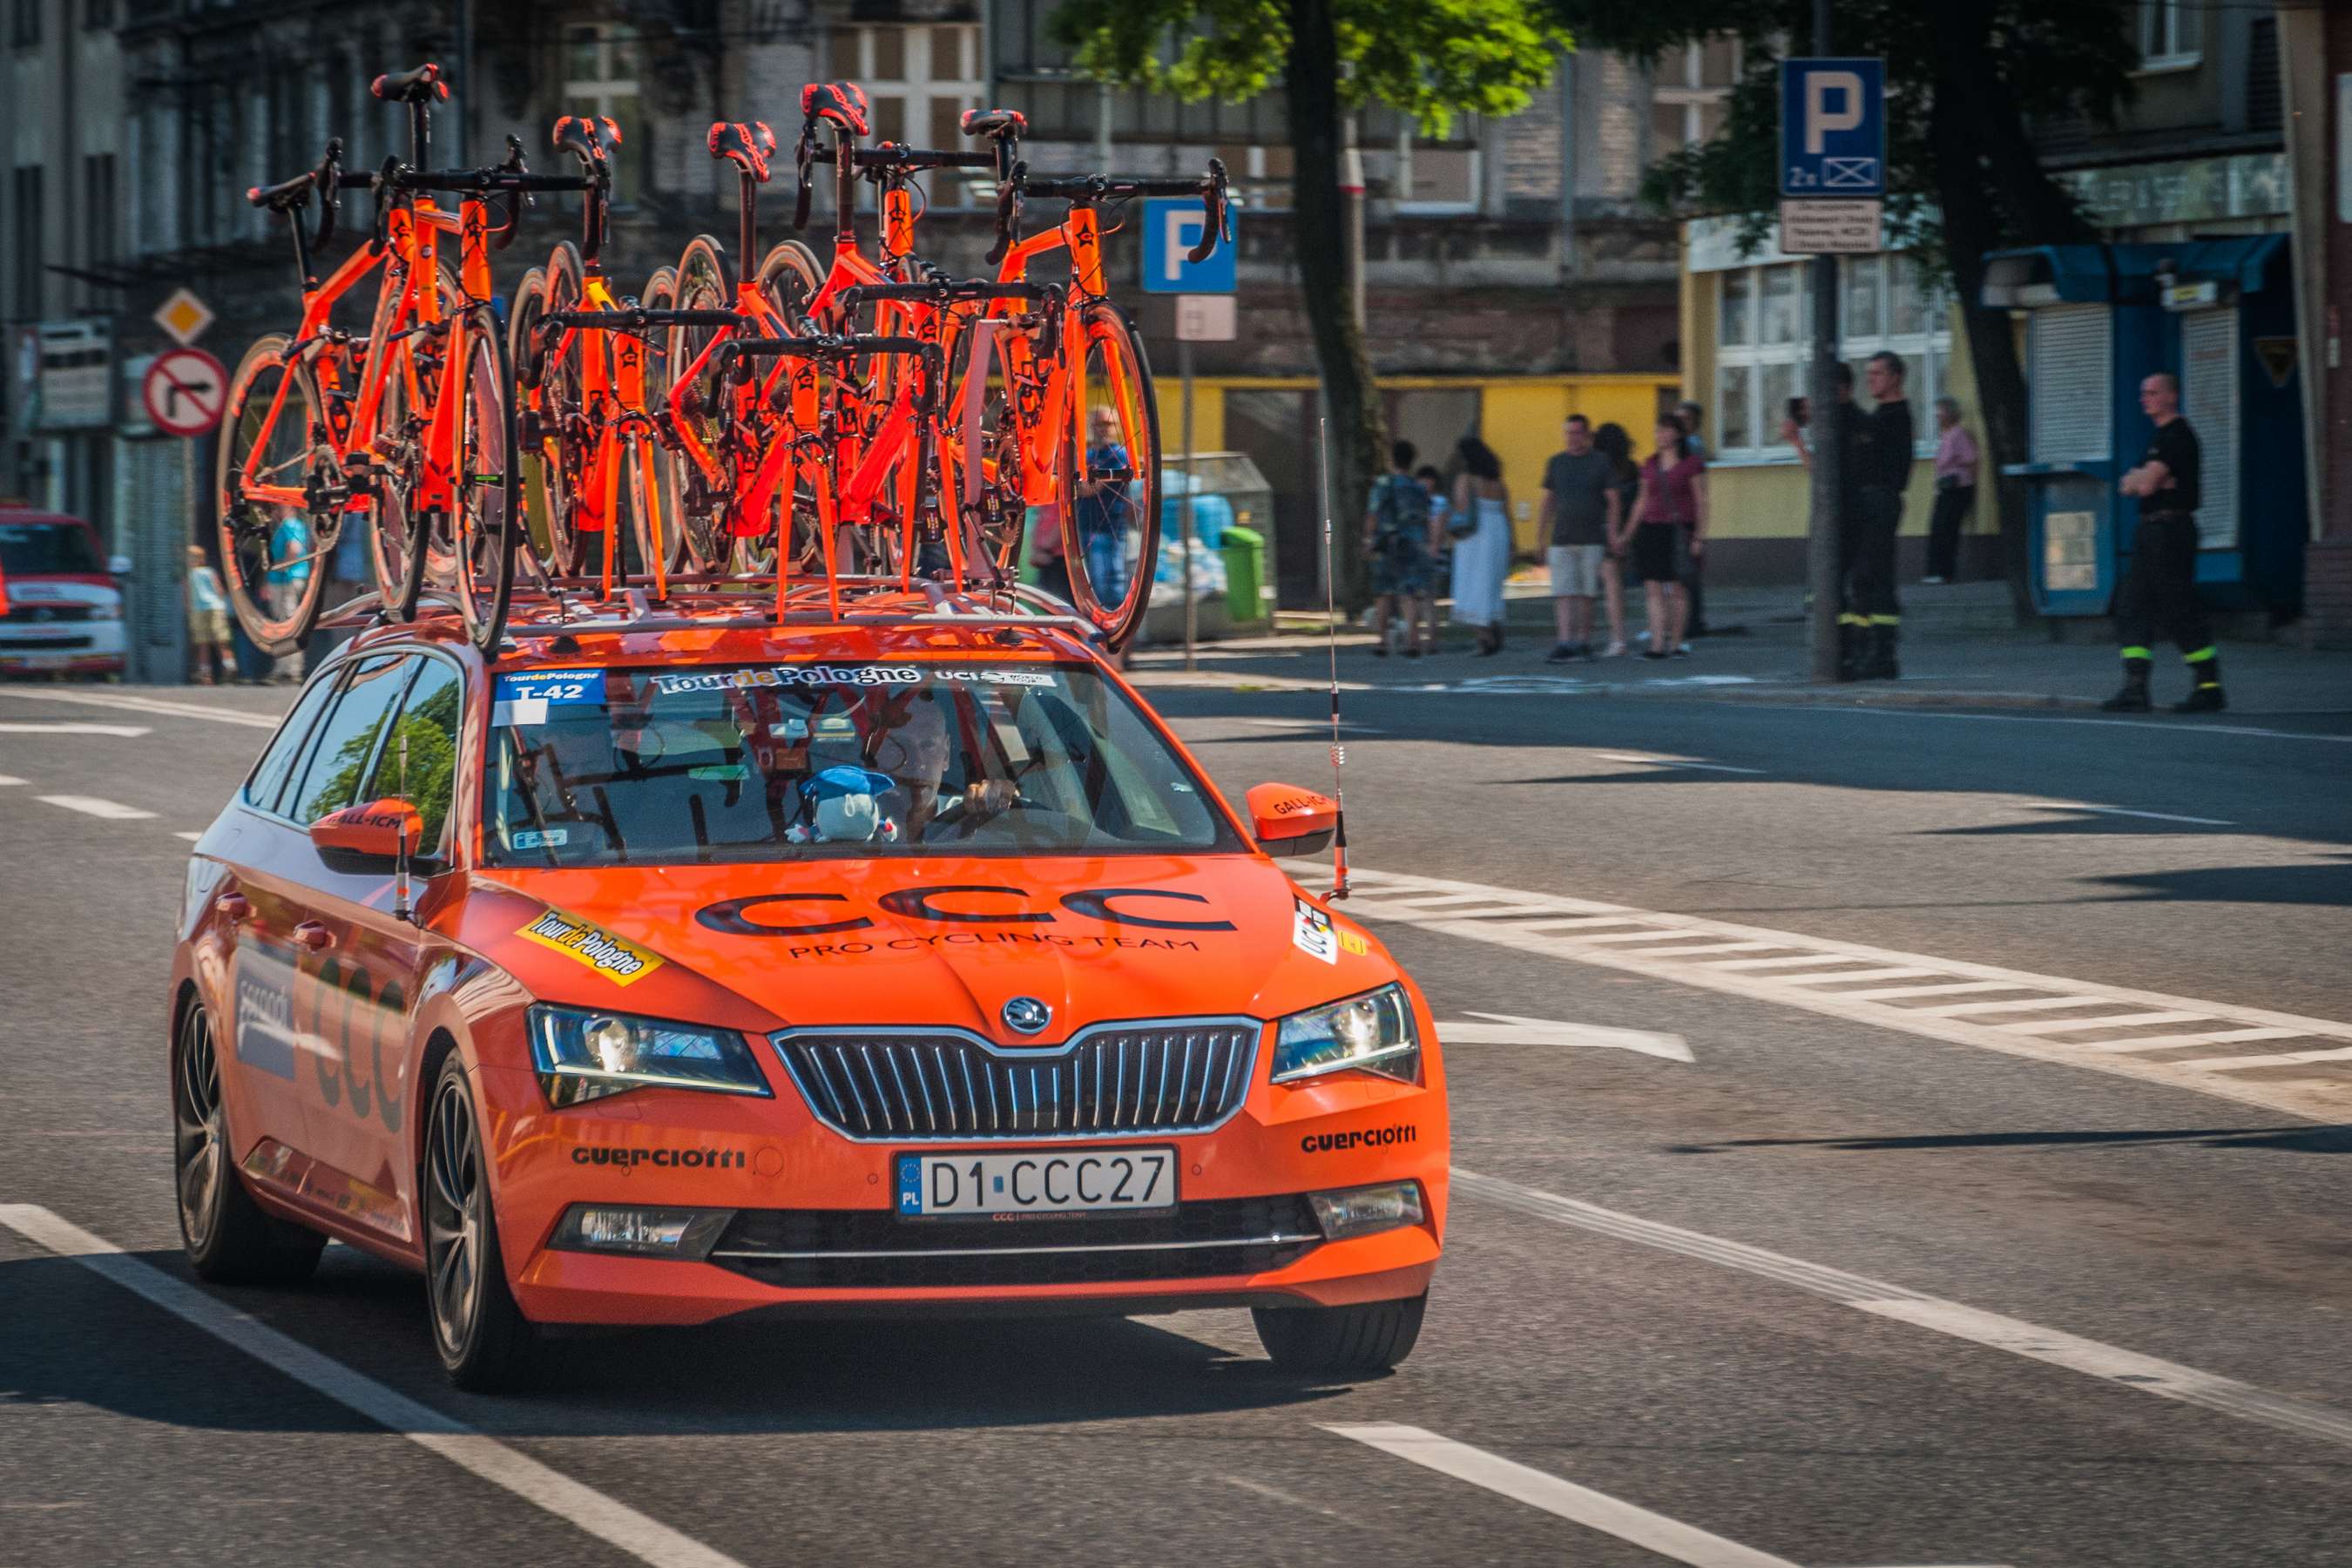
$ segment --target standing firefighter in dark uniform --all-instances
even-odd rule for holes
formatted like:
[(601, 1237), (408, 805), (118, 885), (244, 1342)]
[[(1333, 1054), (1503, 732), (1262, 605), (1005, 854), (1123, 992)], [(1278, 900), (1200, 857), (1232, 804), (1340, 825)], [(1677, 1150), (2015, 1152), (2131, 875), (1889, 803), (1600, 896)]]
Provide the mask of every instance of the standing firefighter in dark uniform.
[(2141, 382), (2140, 406), (2156, 426), (2141, 463), (2123, 476), (2118, 489), (2140, 500), (2140, 517), (2132, 559), (2116, 597), (2115, 613), (2125, 670), (2124, 687), (2102, 706), (2108, 711), (2148, 711), (2153, 643), (2160, 635), (2178, 645), (2192, 676), (2193, 689), (2172, 710), (2184, 713), (2221, 711), (2226, 707), (2216, 647), (2194, 583), (2200, 542), (2194, 514), (2200, 502), (2201, 453), (2199, 438), (2179, 411), (2179, 380), (2170, 373), (2157, 373)]
[(1864, 379), (1875, 405), (1849, 426), (1853, 447), (1846, 471), (1849, 480), (1844, 570), (1845, 597), (1842, 647), (1850, 648), (1855, 679), (1895, 679), (1900, 675), (1896, 656), (1901, 617), (1896, 588), (1896, 544), (1906, 489), (1914, 462), (1915, 424), (1906, 393), (1906, 366), (1898, 354), (1881, 351), (1867, 361)]

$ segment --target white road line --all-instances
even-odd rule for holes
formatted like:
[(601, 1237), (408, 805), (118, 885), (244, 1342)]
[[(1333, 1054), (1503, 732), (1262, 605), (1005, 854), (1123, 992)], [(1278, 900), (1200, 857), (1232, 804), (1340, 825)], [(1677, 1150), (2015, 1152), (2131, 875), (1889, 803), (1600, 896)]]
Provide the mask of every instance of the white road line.
[(1928, 1006), (1916, 1009), (1922, 1013), (1941, 1017), (2011, 1012), (2053, 1011), (2063, 1009), (2113, 1005), (2102, 997), (2031, 997)]
[(194, 842), (202, 839), (203, 834), (198, 831), (183, 831), (174, 832), (174, 837), (191, 842)]
[(41, 802), (102, 819), (127, 820), (152, 818), (157, 814), (101, 798), (69, 795), (54, 795), (37, 797)]
[(0, 722), (0, 733), (73, 735), (104, 735), (124, 738), (133, 738), (152, 733), (150, 728), (82, 721), (26, 722)]
[(2039, 1020), (1997, 1024), (1990, 1026), (2012, 1035), (2045, 1035), (2169, 1024), (2210, 1022), (2210, 1016), (2199, 1012), (2148, 1012), (2089, 1018)]
[(2278, 1054), (2202, 1058), (2180, 1063), (2185, 1068), (2238, 1071), (2254, 1068), (2305, 1065), (2308, 1063), (2352, 1059), (2352, 1047), (2337, 1047)]
[(325, 1396), (642, 1562), (667, 1568), (742, 1568), (732, 1559), (440, 1412), (407, 1397), (265, 1325), (185, 1282), (123, 1254), (121, 1249), (37, 1205), (0, 1205), (0, 1223), (38, 1247), (71, 1260)]
[(1962, 713), (1920, 709), (1858, 706), (1839, 710), (1844, 713), (1865, 713), (1876, 716), (1948, 721), (2011, 722), (2140, 728), (2178, 735), (2259, 737), (2326, 743), (2352, 744), (2352, 735), (2330, 735), (2246, 726), (2213, 725), (2143, 721), (1989, 713)]
[[(2343, 1059), (2308, 1056), (2352, 1043), (2352, 1023), (2166, 994), (1697, 917), (1646, 910), (1583, 899), (1357, 867), (1350, 869), (1356, 897), (1342, 908), (1360, 919), (1409, 922), (1428, 931), (1780, 1005), (1913, 1036), (2160, 1083), (2314, 1121), (2352, 1120), (2352, 1072)], [(2162, 1038), (2163, 1046), (2302, 1038), (2306, 1045), (2278, 1052), (2304, 1056), (2310, 1071), (2291, 1079), (2247, 1079), (2218, 1054), (2191, 1064), (2149, 1058), (2156, 1041), (2067, 1038), (2106, 1028), (2144, 1026), (2159, 1019), (2192, 1024)], [(2058, 1021), (2053, 1029), (1942, 1014), (1938, 1005), (1903, 1006), (1906, 995), (1932, 996), (1964, 990), (2034, 994), (2055, 1011), (2096, 1002), (2110, 1005), (2103, 1017)], [(1665, 941), (1676, 936), (1759, 943), (1782, 952), (1765, 957), (1687, 956)], [(1305, 886), (1328, 887), (1328, 868), (1311, 865), (1294, 873)], [(1919, 975), (1918, 986), (1881, 987), (1870, 982)], [(2248, 1036), (2246, 1029), (2278, 1030), (2278, 1035)], [(1487, 914), (1487, 907), (1513, 912), (1506, 919)], [(1596, 930), (1620, 940), (1596, 942)], [(1421, 902), (1452, 897), (1447, 905)]]
[(1616, 753), (1594, 753), (1599, 760), (1647, 764), (1666, 768), (1710, 771), (1741, 774), (1762, 775), (1767, 770), (1678, 759)]
[[(2085, 1043), (2086, 1048), (2112, 1052), (2130, 1052), (2193, 1046), (2209, 1046), (2230, 1042), (2294, 1037), (2302, 1032), (2290, 1028), (2270, 1027), (2252, 1027), (2242, 1029), (2189, 1034), (2179, 1034), (2153, 1037), (2136, 1037), (2119, 1040)], [(2231, 1058), (2236, 1062), (2249, 1058)]]
[(1794, 1563), (1743, 1545), (1609, 1495), (1415, 1426), (1385, 1424), (1354, 1426), (1325, 1425), (1325, 1430), (1626, 1542), (1691, 1568), (1799, 1568)]
[(215, 721), (249, 727), (278, 729), (282, 716), (257, 714), (203, 704), (92, 690), (56, 691), (13, 687), (0, 692), (0, 699), (20, 699), (73, 703)]
[(1452, 1188), (1527, 1215), (1764, 1277), (1844, 1305), (2095, 1376), (2126, 1387), (2336, 1444), (2352, 1447), (2352, 1414), (2215, 1374), (1943, 1300), (1880, 1280), (1456, 1168), (1452, 1169)]
[[(1258, 717), (1243, 717), (1238, 721), (1250, 726), (1280, 730), (1319, 731), (1328, 734), (1330, 728), (1328, 720)], [(1387, 731), (1343, 721), (1339, 726), (1341, 733), (1386, 734)]]
[(19, 777), (9, 775), (0, 774), (0, 787), (20, 786), (25, 784), (26, 781)]
[(2236, 823), (2221, 819), (2135, 809), (2119, 806), (2065, 801), (2021, 802), (2025, 809), (2078, 811), (2195, 825), (2236, 826)]

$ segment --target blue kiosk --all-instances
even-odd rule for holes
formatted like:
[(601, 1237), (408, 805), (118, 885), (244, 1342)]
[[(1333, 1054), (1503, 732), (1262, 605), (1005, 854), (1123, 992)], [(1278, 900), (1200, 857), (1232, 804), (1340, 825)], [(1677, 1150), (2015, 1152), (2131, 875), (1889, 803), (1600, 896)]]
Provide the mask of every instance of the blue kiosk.
[(2287, 237), (2269, 235), (2152, 244), (2047, 246), (1989, 255), (1984, 303), (2025, 311), (2030, 461), (2002, 470), (2025, 479), (2031, 490), (2032, 585), (2038, 609), (2050, 616), (2106, 615), (2132, 551), (2138, 521), (2137, 502), (2118, 493), (2116, 482), (2144, 453), (2153, 427), (2138, 408), (2137, 385), (2147, 374), (2167, 370), (2181, 377), (2183, 412), (2200, 436), (2204, 464), (2198, 581), (2210, 606), (2290, 618), (2301, 612), (2307, 525), (2300, 381)]

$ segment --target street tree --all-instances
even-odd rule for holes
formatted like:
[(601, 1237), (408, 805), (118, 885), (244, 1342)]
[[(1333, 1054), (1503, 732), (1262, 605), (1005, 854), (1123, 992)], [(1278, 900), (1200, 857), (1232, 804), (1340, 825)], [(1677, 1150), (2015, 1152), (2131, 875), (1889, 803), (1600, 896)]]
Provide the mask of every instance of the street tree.
[[(1891, 219), (1949, 282), (1963, 316), (1990, 458), (1996, 468), (2027, 460), (2027, 389), (2008, 311), (1981, 303), (1986, 253), (2023, 245), (2096, 240), (2097, 235), (2076, 196), (2052, 178), (2034, 151), (2033, 124), (2078, 118), (2110, 125), (2131, 96), (2137, 56), (2129, 35), (2135, 0), (1835, 0), (1830, 53), (1885, 59)], [(1550, 0), (1555, 17), (1586, 44), (1654, 60), (1663, 50), (1727, 35), (1742, 39), (1747, 66), (1717, 136), (1669, 156), (1650, 171), (1649, 195), (1669, 208), (1751, 215), (1741, 238), (1752, 247), (1768, 237), (1777, 199), (1778, 62), (1785, 52), (1811, 52), (1812, 0)], [(2030, 614), (2027, 503), (2021, 481), (2006, 479), (1997, 487), (2005, 567), (2020, 616)]]
[(1412, 117), (1431, 134), (1443, 134), (1454, 114), (1515, 114), (1549, 79), (1570, 37), (1540, 0), (1067, 0), (1052, 21), (1055, 36), (1075, 48), (1079, 68), (1100, 80), (1147, 85), (1188, 99), (1244, 100), (1277, 88), (1284, 95), (1294, 157), (1294, 229), (1297, 264), (1330, 426), (1336, 584), (1344, 601), (1360, 602), (1365, 586), (1360, 530), (1349, 520), (1361, 518), (1384, 441), (1382, 412), (1364, 340), (1353, 313), (1341, 183), (1343, 114), (1370, 103), (1385, 104)]

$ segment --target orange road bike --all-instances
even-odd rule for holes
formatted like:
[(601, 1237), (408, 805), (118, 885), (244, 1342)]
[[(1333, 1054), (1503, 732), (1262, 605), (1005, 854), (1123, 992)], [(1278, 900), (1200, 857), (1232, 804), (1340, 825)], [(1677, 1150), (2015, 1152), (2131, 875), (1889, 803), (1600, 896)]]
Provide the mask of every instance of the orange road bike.
[[(517, 469), (504, 338), (491, 324), (488, 248), (509, 237), (526, 192), (584, 188), (578, 178), (530, 175), (512, 138), (505, 163), (474, 171), (426, 171), (430, 105), (448, 96), (435, 65), (375, 79), (373, 95), (409, 108), (412, 156), (367, 177), (342, 174), (337, 142), (316, 170), (247, 195), (255, 205), (286, 215), (293, 234), (304, 305), (296, 335), (268, 334), (248, 350), (231, 381), (215, 478), (224, 575), (236, 615), (258, 647), (287, 653), (305, 641), (319, 614), (329, 562), (346, 528), (367, 526), (383, 614), (410, 617), (429, 581), (455, 602), (477, 646), (494, 647), (502, 629), (514, 564)], [(341, 190), (365, 187), (375, 195), (375, 227), (367, 241), (321, 281), (314, 259), (332, 237)], [(372, 320), (363, 339), (333, 321), (335, 304), (382, 267)], [(315, 233), (306, 236), (301, 216), (315, 196), (321, 212)], [(453, 279), (444, 247), (453, 235), (458, 250)], [(457, 195), (454, 213), (432, 198)], [(491, 223), (493, 197), (504, 221)]]

